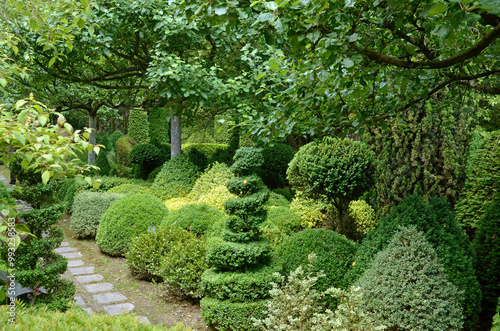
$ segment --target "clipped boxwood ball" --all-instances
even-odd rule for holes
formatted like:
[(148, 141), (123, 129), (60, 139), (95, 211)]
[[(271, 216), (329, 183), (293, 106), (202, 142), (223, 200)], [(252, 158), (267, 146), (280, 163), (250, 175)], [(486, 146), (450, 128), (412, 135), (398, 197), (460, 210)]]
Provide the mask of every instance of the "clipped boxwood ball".
[(312, 271), (315, 273), (323, 270), (327, 276), (318, 279), (315, 287), (318, 291), (323, 292), (330, 287), (344, 287), (343, 281), (344, 275), (354, 261), (354, 256), (358, 245), (354, 242), (348, 239), (334, 231), (323, 229), (307, 229), (284, 239), (282, 243), (276, 247), (275, 254), (283, 263), (282, 275), (287, 275), (301, 265), (306, 269), (308, 265), (308, 255), (313, 252), (318, 256)]
[(132, 238), (146, 232), (151, 227), (157, 227), (169, 212), (163, 202), (154, 196), (146, 194), (133, 194), (125, 197), (115, 202), (102, 216), (96, 237), (97, 244), (103, 252), (116, 256), (122, 256), (127, 252), (129, 243)]
[(182, 207), (172, 212), (163, 220), (162, 225), (168, 226), (169, 225), (175, 225), (184, 229), (189, 230), (195, 234), (200, 235), (204, 234), (206, 231), (211, 229), (212, 225), (222, 218), (226, 218), (225, 214), (213, 207), (205, 204), (200, 204), (194, 203)]

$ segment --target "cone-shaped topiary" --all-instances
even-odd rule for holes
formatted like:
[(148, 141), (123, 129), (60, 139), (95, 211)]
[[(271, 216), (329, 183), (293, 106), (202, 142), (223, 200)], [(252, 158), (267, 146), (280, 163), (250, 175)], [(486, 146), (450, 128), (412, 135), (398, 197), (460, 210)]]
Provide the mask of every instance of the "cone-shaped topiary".
[(223, 241), (210, 249), (207, 258), (211, 268), (202, 275), (202, 286), (207, 296), (201, 301), (202, 315), (207, 324), (223, 329), (244, 330), (252, 328), (251, 317), (262, 313), (265, 307), (265, 298), (269, 296), (270, 283), (273, 279), (273, 266), (269, 266), (270, 248), (268, 241), (260, 237), (259, 225), (266, 220), (266, 211), (264, 207), (270, 193), (255, 173), (256, 169), (261, 166), (263, 159), (260, 149), (247, 147), (236, 151), (232, 168), (237, 177), (228, 181), (227, 186), (228, 190), (239, 198), (227, 200), (224, 204), (225, 211), (229, 216), (222, 237)]
[(371, 266), (359, 280), (356, 285), (359, 286), (366, 300), (363, 307), (367, 314), (375, 320), (377, 324), (384, 324), (391, 330), (461, 330), (463, 322), (463, 316), (459, 301), (459, 291), (448, 279), (443, 266), (439, 263), (436, 252), (430, 243), (426, 240), (425, 235), (412, 226), (407, 228), (402, 227), (394, 236), (385, 250), (377, 254)]
[(139, 144), (148, 144), (150, 139), (149, 134), (149, 127), (148, 114), (143, 110), (139, 108), (131, 109), (129, 114), (128, 133), (131, 138)]

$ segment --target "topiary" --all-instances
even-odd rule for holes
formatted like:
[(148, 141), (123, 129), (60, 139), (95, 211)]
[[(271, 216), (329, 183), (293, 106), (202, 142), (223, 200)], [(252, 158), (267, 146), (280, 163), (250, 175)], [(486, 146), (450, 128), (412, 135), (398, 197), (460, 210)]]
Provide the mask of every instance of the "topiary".
[(202, 195), (206, 194), (213, 188), (226, 185), (227, 181), (235, 177), (234, 173), (231, 171), (227, 165), (223, 163), (215, 162), (208, 169), (204, 171), (196, 181), (191, 191), (188, 196), (191, 199), (195, 200), (199, 199)]
[(110, 188), (107, 192), (106, 190), (106, 194), (121, 194), (125, 195), (138, 194), (146, 194), (153, 195), (153, 194), (149, 187), (144, 186), (135, 184), (123, 184)]
[(303, 228), (314, 227), (318, 224), (324, 221), (326, 211), (329, 205), (322, 199), (315, 199), (307, 198), (302, 192), (298, 191), (292, 201), (289, 208), (301, 218), (301, 225)]
[(271, 207), (267, 209), (267, 216), (266, 221), (262, 223), (259, 227), (262, 233), (262, 236), (268, 240), (273, 248), (282, 242), (284, 238), (295, 232), (299, 231), (301, 228), (301, 221), (300, 217), (287, 207)]
[(147, 179), (148, 175), (157, 167), (161, 164), (161, 160), (160, 151), (155, 145), (151, 144), (141, 144), (134, 146), (128, 157), (131, 164), (138, 165), (140, 168), (138, 175), (138, 178)]
[(286, 144), (273, 144), (275, 145), (263, 147), (262, 153), (264, 158), (264, 162), (259, 172), (265, 184), (270, 188), (274, 189), (285, 185), (286, 173), (289, 164), (293, 158), (295, 153), (292, 147)]
[(165, 163), (162, 169), (155, 179), (151, 188), (155, 195), (163, 200), (179, 197), (185, 197), (189, 192), (195, 183), (198, 173), (198, 168), (184, 155), (182, 154)]
[(324, 198), (335, 207), (337, 223), (335, 227), (338, 232), (352, 238), (356, 237), (356, 226), (347, 216), (348, 202), (358, 198), (374, 184), (374, 156), (367, 146), (359, 142), (348, 139), (325, 139), (321, 142), (313, 142), (301, 147), (290, 163), (287, 171), (288, 179), (293, 187), (312, 198)]
[(188, 230), (197, 235), (203, 235), (206, 231), (211, 229), (212, 225), (217, 221), (225, 216), (223, 213), (215, 208), (205, 204), (201, 204), (193, 203), (194, 204), (189, 204), (169, 213), (169, 214), (161, 223), (165, 226), (174, 225), (184, 229)]
[(416, 227), (403, 228), (394, 234), (387, 247), (376, 255), (371, 266), (358, 281), (356, 285), (360, 287), (366, 299), (363, 310), (377, 322), (386, 325), (389, 329), (406, 330), (461, 330), (463, 323), (463, 315), (460, 303), (460, 295), (457, 287), (449, 281), (443, 265), (439, 263), (437, 253), (426, 239), (424, 234), (418, 231)]
[(272, 192), (279, 194), (286, 198), (287, 200), (291, 202), (293, 200), (294, 196), (294, 194), (287, 189), (278, 189), (280, 188), (272, 190)]
[(128, 133), (129, 137), (133, 139), (138, 144), (145, 144), (149, 143), (149, 127), (148, 114), (144, 110), (136, 108), (137, 109), (131, 109), (129, 113), (128, 122)]
[(133, 147), (138, 144), (131, 138), (127, 136), (126, 136), (119, 138), (116, 143), (116, 148), (117, 160), (118, 164), (122, 166), (129, 167), (130, 163), (128, 157), (133, 148)]
[(373, 230), (376, 226), (377, 222), (375, 210), (364, 200), (356, 200), (350, 202), (348, 211), (349, 215), (353, 218), (357, 226), (358, 231), (366, 234), (369, 230)]
[(284, 239), (282, 243), (275, 248), (274, 255), (282, 262), (282, 274), (287, 275), (301, 265), (306, 268), (308, 261), (308, 255), (313, 252), (317, 257), (317, 262), (312, 270), (315, 273), (324, 270), (326, 276), (318, 280), (314, 288), (320, 292), (322, 292), (331, 287), (347, 288), (344, 280), (344, 276), (354, 260), (356, 250), (358, 245), (354, 242), (333, 231), (324, 229), (306, 229), (290, 236)]
[(75, 235), (78, 238), (92, 237), (93, 239), (96, 235), (101, 217), (112, 204), (113, 202), (125, 196), (122, 194), (105, 194), (98, 192), (88, 192), (86, 191), (79, 194), (75, 197), (72, 209), (73, 213), (71, 218), (70, 229)]
[(101, 149), (95, 160), (95, 166), (99, 167), (99, 175), (106, 176), (110, 174), (111, 168), (109, 161), (108, 162), (107, 151), (102, 149)]
[(478, 224), (485, 212), (495, 193), (500, 192), (500, 131), (496, 131), (485, 135), (484, 142), (473, 140), (476, 144), (476, 148), (471, 148), (470, 155), (472, 159), (477, 161), (474, 163), (469, 163), (469, 169), (467, 173), (466, 183), (459, 200), (455, 208), (458, 221), (466, 227), (469, 232), (473, 233)]
[(114, 150), (114, 146), (111, 142), (107, 133), (103, 131), (97, 131), (96, 134), (96, 143), (100, 145), (103, 145), (106, 150), (106, 151), (113, 150)]
[(96, 237), (97, 244), (102, 251), (110, 255), (121, 256), (127, 252), (130, 239), (142, 233), (146, 233), (149, 228), (158, 226), (162, 220), (169, 212), (163, 202), (153, 196), (146, 194), (134, 194), (125, 197), (117, 201), (108, 208), (101, 218)]
[(169, 117), (168, 110), (164, 107), (149, 107), (149, 134), (151, 142), (156, 142), (161, 144), (169, 142)]
[(476, 254), (476, 263), (475, 265), (476, 273), (481, 289), (482, 294), (481, 315), (481, 322), (488, 327), (491, 322), (497, 304), (497, 300), (500, 296), (500, 192), (493, 197), (493, 199), (479, 223), (473, 243), (473, 247)]
[(465, 318), (464, 329), (473, 329), (476, 324), (480, 305), (481, 295), (478, 282), (473, 267), (472, 252), (469, 241), (456, 221), (448, 203), (444, 198), (430, 198), (427, 202), (415, 194), (406, 198), (387, 215), (379, 220), (377, 228), (369, 232), (356, 253), (355, 263), (345, 276), (347, 285), (352, 285), (370, 266), (375, 255), (386, 248), (388, 242), (396, 232), (399, 226), (414, 226), (420, 231), (425, 234), (426, 238), (438, 253), (439, 262), (443, 265), (450, 281), (464, 292), (460, 296), (460, 302)]
[(117, 130), (108, 136), (108, 139), (112, 147), (112, 149), (116, 151), (116, 144), (119, 138), (123, 137), (123, 133), (121, 131)]

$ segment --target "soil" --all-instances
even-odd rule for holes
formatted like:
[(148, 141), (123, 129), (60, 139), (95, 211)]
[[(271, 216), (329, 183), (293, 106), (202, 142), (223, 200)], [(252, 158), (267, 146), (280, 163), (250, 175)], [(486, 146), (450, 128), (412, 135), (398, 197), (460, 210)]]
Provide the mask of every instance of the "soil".
[[(180, 323), (195, 330), (209, 330), (201, 317), (200, 308), (199, 303), (180, 299), (172, 295), (168, 294), (163, 285), (135, 279), (126, 264), (126, 259), (122, 257), (112, 257), (102, 253), (94, 240), (86, 239), (76, 239), (69, 228), (70, 222), (70, 216), (66, 214), (59, 222), (59, 226), (63, 229), (66, 240), (70, 245), (76, 248), (83, 255), (82, 259), (86, 266), (95, 266), (95, 272), (104, 276), (104, 281), (112, 283), (117, 290), (128, 298), (128, 302), (132, 303), (135, 307), (134, 313), (139, 316), (146, 316), (152, 324), (161, 324), (170, 327)], [(82, 286), (76, 286), (76, 296), (84, 296), (88, 295), (85, 291)]]

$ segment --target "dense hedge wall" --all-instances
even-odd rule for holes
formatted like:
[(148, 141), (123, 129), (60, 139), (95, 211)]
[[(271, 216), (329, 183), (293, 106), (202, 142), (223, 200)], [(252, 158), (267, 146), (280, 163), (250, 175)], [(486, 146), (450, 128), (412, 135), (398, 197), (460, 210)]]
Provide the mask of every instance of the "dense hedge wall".
[(129, 113), (128, 122), (128, 133), (129, 137), (133, 139), (137, 144), (148, 144), (150, 139), (149, 134), (149, 128), (148, 113), (141, 109), (131, 109)]

